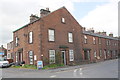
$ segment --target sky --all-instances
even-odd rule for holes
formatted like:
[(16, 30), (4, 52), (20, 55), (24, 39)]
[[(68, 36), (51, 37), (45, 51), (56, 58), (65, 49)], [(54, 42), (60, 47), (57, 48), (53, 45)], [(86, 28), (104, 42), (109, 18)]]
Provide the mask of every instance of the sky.
[(40, 12), (40, 9), (44, 9), (47, 7), (49, 7), (50, 11), (53, 11), (58, 9), (64, 6), (69, 10), (69, 11), (75, 18), (79, 23), (82, 26), (87, 28), (94, 28), (96, 32), (97, 31), (105, 31), (108, 33), (106, 34), (113, 33), (115, 37), (118, 36), (118, 1), (120, 0), (23, 0), (25, 1), (19, 0), (0, 0), (0, 45), (4, 45), (5, 48), (7, 44), (8, 43), (13, 40), (13, 31), (23, 26), (28, 23), (29, 23), (29, 17), (31, 14), (35, 14), (39, 16)]

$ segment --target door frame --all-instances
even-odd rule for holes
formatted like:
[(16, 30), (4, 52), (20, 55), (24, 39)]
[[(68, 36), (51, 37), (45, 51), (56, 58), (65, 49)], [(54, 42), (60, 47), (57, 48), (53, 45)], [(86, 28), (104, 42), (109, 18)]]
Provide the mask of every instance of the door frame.
[[(66, 53), (65, 50), (61, 51), (62, 57), (64, 53), (64, 65), (66, 65), (66, 54), (65, 56)], [(63, 57), (62, 58), (63, 60)]]

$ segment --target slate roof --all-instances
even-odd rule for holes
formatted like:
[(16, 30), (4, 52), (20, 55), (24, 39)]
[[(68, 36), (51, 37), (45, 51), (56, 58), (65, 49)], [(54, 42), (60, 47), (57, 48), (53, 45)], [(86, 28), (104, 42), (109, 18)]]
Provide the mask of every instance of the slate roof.
[(102, 35), (99, 34), (86, 31), (83, 31), (83, 34), (90, 35), (103, 38), (115, 40), (118, 40), (118, 38), (108, 36)]

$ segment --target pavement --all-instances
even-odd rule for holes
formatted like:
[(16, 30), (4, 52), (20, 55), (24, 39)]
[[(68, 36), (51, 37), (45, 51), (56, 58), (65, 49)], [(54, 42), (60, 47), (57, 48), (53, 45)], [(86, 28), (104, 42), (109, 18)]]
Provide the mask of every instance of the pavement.
[(115, 60), (109, 60), (102, 62), (95, 63), (91, 64), (80, 65), (76, 66), (67, 66), (63, 68), (52, 69), (46, 70), (41, 70), (25, 69), (10, 68), (6, 68), (0, 69), (1, 72), (2, 70), (2, 78), (118, 78), (118, 59), (113, 59)]

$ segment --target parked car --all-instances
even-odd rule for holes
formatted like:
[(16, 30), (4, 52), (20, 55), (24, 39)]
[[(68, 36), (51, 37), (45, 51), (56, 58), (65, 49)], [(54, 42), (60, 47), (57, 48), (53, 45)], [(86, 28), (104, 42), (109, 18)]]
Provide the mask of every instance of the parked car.
[(7, 67), (9, 67), (10, 66), (9, 61), (5, 60), (4, 58), (0, 58), (0, 68)]

